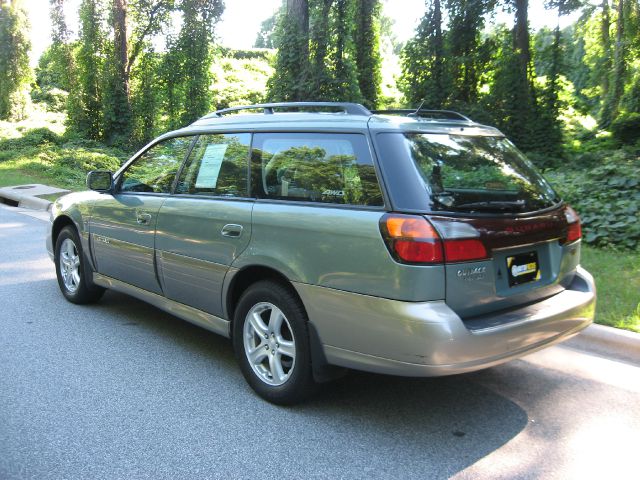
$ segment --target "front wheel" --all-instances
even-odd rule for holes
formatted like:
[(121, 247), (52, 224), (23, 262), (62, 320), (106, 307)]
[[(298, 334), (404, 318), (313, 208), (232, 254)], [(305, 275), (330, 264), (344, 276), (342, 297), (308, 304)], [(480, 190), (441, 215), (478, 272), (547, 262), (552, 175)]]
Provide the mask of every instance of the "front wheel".
[(316, 385), (313, 381), (306, 314), (300, 301), (288, 287), (272, 281), (262, 281), (250, 287), (241, 297), (234, 316), (233, 339), (235, 353), (243, 374), (250, 385), (260, 396), (270, 402), (283, 405), (297, 403), (303, 400), (313, 393)]
[(61, 230), (56, 241), (54, 258), (58, 283), (61, 291), (67, 300), (73, 303), (80, 304), (91, 303), (100, 299), (104, 292), (104, 289), (93, 284), (91, 277), (91, 270), (86, 264), (79, 237), (75, 229), (71, 226), (67, 226)]

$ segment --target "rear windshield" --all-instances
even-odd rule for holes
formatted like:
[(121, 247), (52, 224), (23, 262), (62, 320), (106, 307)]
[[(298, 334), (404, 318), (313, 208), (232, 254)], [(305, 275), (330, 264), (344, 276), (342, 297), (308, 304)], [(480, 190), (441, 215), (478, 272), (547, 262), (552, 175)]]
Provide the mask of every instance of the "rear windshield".
[(404, 135), (405, 144), (430, 196), (431, 210), (444, 211), (489, 212), (530, 212), (551, 207), (559, 201), (558, 196), (542, 176), (536, 172), (530, 163), (514, 145), (503, 137), (413, 133), (390, 135)]

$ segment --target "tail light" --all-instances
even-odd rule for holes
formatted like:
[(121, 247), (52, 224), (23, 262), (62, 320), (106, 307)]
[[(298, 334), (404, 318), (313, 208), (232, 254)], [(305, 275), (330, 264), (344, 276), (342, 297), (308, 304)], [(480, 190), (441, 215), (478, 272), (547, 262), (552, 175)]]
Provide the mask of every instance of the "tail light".
[(434, 264), (451, 263), (476, 260), (487, 258), (487, 252), (483, 243), (478, 238), (442, 238), (432, 224), (424, 217), (415, 215), (387, 214), (381, 218), (380, 225), (382, 235), (392, 256), (397, 260), (403, 263), (418, 264)]
[(404, 263), (432, 264), (444, 262), (444, 254), (440, 238), (436, 230), (424, 217), (398, 214), (387, 214), (382, 217), (380, 225), (382, 234), (392, 255), (398, 260)]
[(571, 243), (578, 240), (582, 238), (581, 225), (580, 218), (573, 208), (567, 206), (564, 211), (568, 226), (567, 234), (566, 236), (565, 243)]

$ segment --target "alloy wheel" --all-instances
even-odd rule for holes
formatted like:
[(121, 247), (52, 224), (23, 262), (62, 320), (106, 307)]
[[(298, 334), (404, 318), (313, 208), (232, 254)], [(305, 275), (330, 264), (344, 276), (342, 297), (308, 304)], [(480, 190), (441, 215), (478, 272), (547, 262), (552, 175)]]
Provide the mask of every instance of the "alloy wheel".
[(287, 381), (295, 366), (296, 348), (291, 326), (283, 312), (274, 304), (267, 302), (262, 302), (253, 306), (246, 314), (243, 331), (243, 342), (245, 354), (252, 369), (259, 379), (270, 386), (278, 386), (283, 384)]

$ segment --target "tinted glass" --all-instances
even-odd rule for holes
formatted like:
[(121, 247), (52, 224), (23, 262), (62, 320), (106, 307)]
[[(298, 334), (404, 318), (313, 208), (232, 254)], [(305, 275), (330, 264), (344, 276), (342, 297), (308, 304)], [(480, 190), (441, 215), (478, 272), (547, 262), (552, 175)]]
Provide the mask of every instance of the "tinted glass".
[(357, 134), (272, 133), (274, 134), (256, 134), (254, 140), (254, 166), (253, 193), (259, 198), (285, 199), (303, 201), (342, 204), (374, 206), (383, 205), (383, 199), (365, 137)]
[(178, 137), (169, 139), (155, 145), (144, 153), (123, 172), (120, 189), (124, 192), (139, 192), (170, 193), (176, 175), (189, 150), (194, 137)]
[(509, 141), (502, 137), (437, 134), (410, 134), (404, 134), (407, 149), (431, 198), (432, 210), (452, 210), (488, 212), (518, 212), (533, 211), (550, 207), (556, 204), (559, 200), (552, 188), (533, 168), (529, 162)]
[(199, 195), (209, 195), (239, 197), (247, 197), (248, 160), (251, 135), (247, 133), (241, 134), (221, 134), (201, 135), (198, 139), (181, 174), (175, 193)]

